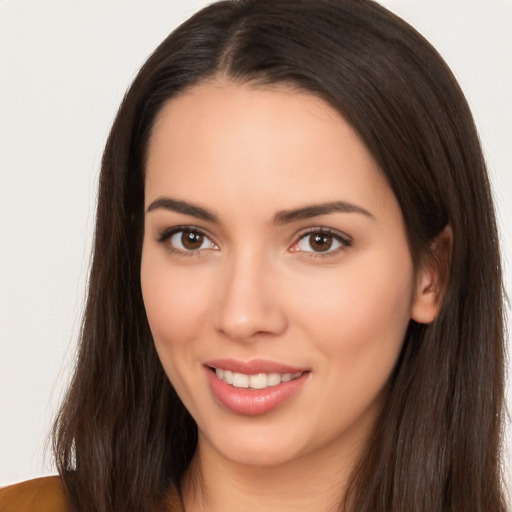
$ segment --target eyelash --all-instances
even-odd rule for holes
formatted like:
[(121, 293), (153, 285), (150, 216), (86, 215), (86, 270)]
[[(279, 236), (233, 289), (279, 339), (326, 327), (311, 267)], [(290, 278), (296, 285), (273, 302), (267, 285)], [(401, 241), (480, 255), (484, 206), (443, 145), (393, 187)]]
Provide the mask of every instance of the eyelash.
[(299, 252), (299, 249), (292, 249), (295, 247), (303, 240), (314, 235), (326, 236), (330, 237), (335, 241), (340, 244), (339, 247), (332, 250), (330, 248), (325, 251), (303, 251), (308, 257), (315, 258), (323, 258), (337, 256), (340, 252), (344, 252), (352, 246), (352, 239), (346, 235), (332, 229), (321, 227), (316, 228), (309, 228), (307, 231), (300, 234), (298, 240), (294, 243), (290, 249), (293, 252)]
[[(352, 240), (346, 235), (332, 229), (317, 227), (319, 228), (311, 228), (299, 235), (297, 240), (288, 250), (291, 252), (303, 252), (307, 257), (316, 258), (323, 258), (335, 256), (345, 251), (352, 246)], [(170, 253), (182, 256), (199, 256), (205, 250), (213, 249), (218, 247), (204, 231), (198, 228), (191, 226), (177, 226), (163, 231), (157, 238), (157, 242), (165, 246)], [(206, 249), (197, 249), (183, 250), (175, 247), (169, 243), (173, 236), (180, 233), (183, 235), (186, 232), (200, 236), (209, 241), (212, 246)], [(330, 237), (340, 245), (332, 251), (330, 247), (325, 251), (307, 251), (296, 248), (305, 239), (314, 235), (326, 236)]]
[(218, 247), (203, 230), (192, 226), (179, 226), (171, 228), (165, 230), (158, 236), (157, 241), (159, 243), (166, 246), (167, 250), (172, 254), (176, 254), (180, 256), (199, 256), (204, 249), (186, 250), (182, 250), (171, 245), (170, 241), (174, 235), (181, 233), (190, 233), (201, 236), (206, 240), (210, 241), (211, 245)]

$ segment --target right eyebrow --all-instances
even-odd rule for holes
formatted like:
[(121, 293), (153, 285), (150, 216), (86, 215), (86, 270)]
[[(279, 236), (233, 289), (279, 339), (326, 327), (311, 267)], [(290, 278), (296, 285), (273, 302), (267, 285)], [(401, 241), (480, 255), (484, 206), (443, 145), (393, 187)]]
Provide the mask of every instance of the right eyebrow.
[(163, 209), (195, 217), (210, 222), (219, 223), (219, 219), (217, 215), (211, 211), (201, 206), (168, 197), (159, 197), (150, 204), (146, 211), (148, 213), (157, 209)]
[(274, 220), (274, 224), (285, 224), (290, 222), (338, 212), (347, 213), (357, 213), (373, 219), (374, 217), (369, 211), (355, 204), (344, 201), (335, 201), (333, 202), (309, 205), (291, 210), (284, 210), (276, 213)]

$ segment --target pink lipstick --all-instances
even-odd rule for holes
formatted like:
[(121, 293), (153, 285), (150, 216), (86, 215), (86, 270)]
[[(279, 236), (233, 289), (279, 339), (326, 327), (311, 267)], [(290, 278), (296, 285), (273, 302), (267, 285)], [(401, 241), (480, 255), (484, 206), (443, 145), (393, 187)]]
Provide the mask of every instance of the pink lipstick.
[(306, 382), (310, 374), (309, 370), (260, 359), (247, 362), (230, 359), (208, 361), (204, 363), (207, 376), (212, 394), (218, 403), (234, 413), (251, 416), (263, 414), (271, 411), (278, 407), (298, 391)]

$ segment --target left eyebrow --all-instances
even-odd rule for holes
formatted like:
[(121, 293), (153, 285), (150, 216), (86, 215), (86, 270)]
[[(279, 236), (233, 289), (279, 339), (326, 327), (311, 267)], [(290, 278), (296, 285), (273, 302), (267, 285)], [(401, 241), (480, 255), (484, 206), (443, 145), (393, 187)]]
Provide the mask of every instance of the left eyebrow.
[(147, 209), (147, 213), (157, 209), (162, 209), (172, 211), (186, 215), (192, 216), (209, 222), (219, 223), (218, 216), (213, 212), (201, 206), (168, 197), (159, 197), (151, 203)]
[(339, 212), (346, 213), (358, 213), (373, 219), (374, 217), (371, 213), (363, 208), (348, 202), (342, 201), (335, 201), (326, 203), (310, 205), (296, 209), (279, 211), (274, 215), (274, 224), (279, 225), (327, 214)]

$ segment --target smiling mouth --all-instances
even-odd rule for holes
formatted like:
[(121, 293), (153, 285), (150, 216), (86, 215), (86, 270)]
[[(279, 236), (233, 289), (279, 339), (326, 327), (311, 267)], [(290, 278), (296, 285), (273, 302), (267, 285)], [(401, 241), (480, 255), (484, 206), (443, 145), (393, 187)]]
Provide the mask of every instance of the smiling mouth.
[(237, 388), (242, 388), (259, 390), (279, 385), (279, 384), (289, 382), (298, 378), (305, 373), (301, 371), (294, 373), (267, 373), (247, 374), (235, 372), (218, 368), (209, 368), (215, 373), (218, 378), (227, 384)]
[(253, 416), (268, 413), (282, 405), (303, 388), (309, 380), (312, 370), (287, 365), (273, 361), (257, 359), (249, 361), (243, 361), (231, 359), (220, 359), (215, 361), (211, 360), (203, 363), (213, 397), (221, 407), (233, 413), (248, 416)]

